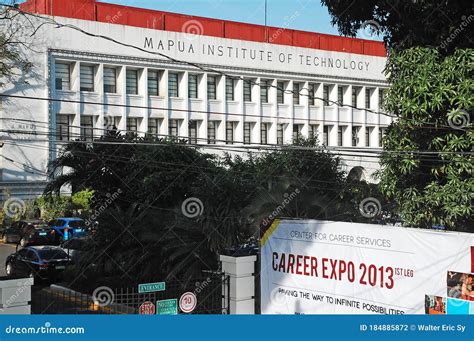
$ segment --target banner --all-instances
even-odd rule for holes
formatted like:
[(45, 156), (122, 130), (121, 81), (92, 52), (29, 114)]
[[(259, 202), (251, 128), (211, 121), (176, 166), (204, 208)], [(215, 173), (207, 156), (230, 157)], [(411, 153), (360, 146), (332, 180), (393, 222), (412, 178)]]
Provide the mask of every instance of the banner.
[(472, 271), (472, 261), (471, 248), (474, 244), (474, 234), (352, 223), (309, 220), (275, 220), (273, 224), (261, 237), (261, 305), (263, 314), (423, 314), (428, 310), (432, 313), (444, 313), (443, 301), (435, 297), (445, 297), (447, 293), (447, 274), (457, 272), (464, 273)]

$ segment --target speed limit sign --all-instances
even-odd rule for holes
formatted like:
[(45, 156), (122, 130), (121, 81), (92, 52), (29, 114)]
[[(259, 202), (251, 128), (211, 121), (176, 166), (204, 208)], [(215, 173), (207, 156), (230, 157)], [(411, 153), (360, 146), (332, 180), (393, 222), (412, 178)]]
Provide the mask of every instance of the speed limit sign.
[(185, 292), (180, 298), (179, 302), (179, 306), (182, 312), (187, 313), (191, 313), (195, 308), (197, 304), (197, 298), (195, 294), (191, 292)]

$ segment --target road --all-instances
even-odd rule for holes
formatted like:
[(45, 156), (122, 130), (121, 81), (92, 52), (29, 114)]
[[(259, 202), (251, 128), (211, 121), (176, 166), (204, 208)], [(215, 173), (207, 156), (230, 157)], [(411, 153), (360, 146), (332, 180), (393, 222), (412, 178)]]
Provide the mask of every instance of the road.
[(15, 252), (16, 246), (17, 245), (11, 244), (5, 244), (2, 242), (0, 242), (0, 276), (4, 276), (6, 275), (5, 270), (5, 261), (8, 255), (9, 255), (14, 252)]

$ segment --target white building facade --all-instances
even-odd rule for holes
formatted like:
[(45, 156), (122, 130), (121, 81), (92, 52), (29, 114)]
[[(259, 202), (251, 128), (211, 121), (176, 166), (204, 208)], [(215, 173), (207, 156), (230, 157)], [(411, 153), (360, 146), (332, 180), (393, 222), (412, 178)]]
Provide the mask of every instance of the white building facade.
[[(183, 32), (119, 23), (120, 19), (133, 16), (140, 9), (104, 4), (116, 14), (99, 21), (98, 2), (85, 1), (95, 6), (95, 21), (65, 14), (51, 16), (44, 1), (30, 0), (22, 9), (38, 13), (67, 26), (44, 25), (36, 32), (33, 45), (36, 52), (28, 51), (34, 67), (34, 76), (25, 84), (9, 84), (4, 90), (0, 110), (1, 140), (3, 145), (0, 149), (0, 183), (2, 196), (34, 197), (41, 193), (47, 181), (48, 163), (55, 158), (61, 145), (75, 139), (92, 140), (114, 127), (123, 132), (132, 132), (142, 135), (148, 133), (186, 138), (192, 144), (233, 146), (243, 152), (262, 145), (273, 147), (289, 143), (298, 136), (316, 135), (320, 142), (342, 157), (344, 170), (372, 182), (372, 173), (379, 168), (377, 156), (381, 149), (381, 139), (392, 118), (381, 113), (380, 104), (383, 92), (388, 86), (383, 73), (386, 57), (377, 52), (357, 53), (301, 46), (272, 42), (277, 34), (285, 35), (285, 29), (277, 30), (264, 42), (237, 39), (206, 34), (209, 24), (205, 21), (228, 23), (204, 18), (188, 17), (180, 25)], [(242, 25), (248, 31), (257, 30), (253, 25), (230, 23)], [(357, 45), (365, 42), (358, 39), (344, 40)], [(42, 22), (41, 18), (30, 18), (36, 26)], [(94, 35), (103, 35), (116, 41), (105, 39)], [(191, 24), (198, 30), (189, 30)]]

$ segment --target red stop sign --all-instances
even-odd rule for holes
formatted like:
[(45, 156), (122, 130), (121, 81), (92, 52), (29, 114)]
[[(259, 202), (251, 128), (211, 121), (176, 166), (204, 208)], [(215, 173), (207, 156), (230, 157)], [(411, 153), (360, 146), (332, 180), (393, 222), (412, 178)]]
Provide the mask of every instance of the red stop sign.
[(146, 301), (142, 303), (139, 308), (139, 314), (144, 315), (154, 315), (155, 313), (155, 304), (149, 301)]

